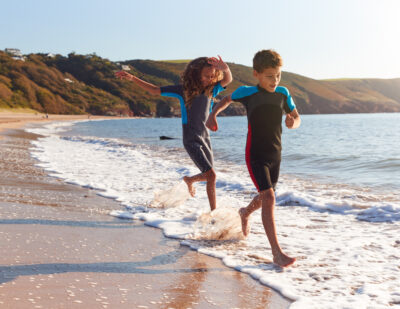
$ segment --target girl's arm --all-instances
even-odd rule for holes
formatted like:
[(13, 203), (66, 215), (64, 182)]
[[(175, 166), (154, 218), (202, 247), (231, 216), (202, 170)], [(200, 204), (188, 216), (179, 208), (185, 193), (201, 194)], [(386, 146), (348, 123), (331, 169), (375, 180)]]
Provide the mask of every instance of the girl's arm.
[(117, 78), (129, 80), (133, 82), (137, 85), (151, 94), (156, 95), (161, 95), (161, 88), (150, 83), (144, 81), (131, 74), (130, 74), (125, 71), (119, 71), (114, 74)]
[(221, 81), (221, 83), (220, 81), (222, 87), (225, 87), (232, 82), (233, 79), (232, 76), (231, 72), (228, 66), (227, 67), (227, 68), (224, 72), (223, 70), (224, 75), (223, 79)]
[(215, 57), (209, 58), (208, 63), (212, 65), (214, 68), (223, 72), (224, 76), (220, 83), (222, 87), (225, 87), (232, 82), (232, 75), (228, 65), (222, 60), (221, 56), (218, 55), (219, 60)]
[(220, 102), (216, 104), (213, 110), (209, 116), (206, 122), (206, 126), (211, 130), (213, 131), (217, 131), (218, 129), (218, 123), (216, 118), (218, 114), (224, 110), (233, 102), (230, 95), (223, 97)]

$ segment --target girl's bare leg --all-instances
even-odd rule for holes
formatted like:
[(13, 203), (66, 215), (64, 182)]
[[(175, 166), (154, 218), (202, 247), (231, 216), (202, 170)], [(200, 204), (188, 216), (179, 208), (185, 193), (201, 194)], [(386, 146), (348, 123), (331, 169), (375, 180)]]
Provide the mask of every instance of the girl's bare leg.
[(186, 183), (188, 187), (189, 192), (191, 196), (195, 196), (195, 189), (193, 185), (195, 182), (206, 181), (207, 183), (206, 188), (210, 206), (211, 211), (215, 209), (216, 209), (216, 195), (215, 191), (216, 185), (216, 175), (215, 171), (212, 169), (208, 171), (207, 172), (198, 174), (190, 177), (186, 175), (183, 179)]
[(183, 179), (187, 185), (188, 186), (188, 190), (191, 196), (194, 197), (196, 192), (196, 191), (193, 185), (193, 180), (192, 182), (191, 177), (187, 176), (186, 175)]

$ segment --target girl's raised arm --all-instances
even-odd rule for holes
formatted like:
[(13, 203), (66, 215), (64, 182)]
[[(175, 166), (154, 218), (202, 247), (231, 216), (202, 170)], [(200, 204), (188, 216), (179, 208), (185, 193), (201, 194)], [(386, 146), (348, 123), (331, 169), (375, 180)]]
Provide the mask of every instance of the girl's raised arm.
[(214, 68), (223, 72), (224, 76), (220, 83), (222, 87), (225, 87), (232, 82), (232, 75), (228, 65), (222, 60), (221, 56), (218, 55), (218, 58), (215, 57), (209, 58), (208, 63), (212, 65)]
[(119, 71), (114, 74), (117, 78), (129, 80), (133, 82), (137, 85), (151, 94), (156, 95), (161, 95), (161, 91), (160, 87), (156, 86), (155, 85), (142, 80), (131, 74), (126, 72), (127, 71)]

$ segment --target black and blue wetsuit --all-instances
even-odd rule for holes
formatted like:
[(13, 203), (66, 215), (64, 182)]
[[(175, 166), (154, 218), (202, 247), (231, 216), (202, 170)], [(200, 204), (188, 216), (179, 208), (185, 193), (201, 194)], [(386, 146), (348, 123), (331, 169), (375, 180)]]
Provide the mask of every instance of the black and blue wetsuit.
[(282, 117), (284, 113), (289, 113), (295, 109), (295, 104), (287, 88), (281, 86), (277, 87), (274, 93), (269, 92), (260, 86), (243, 86), (236, 89), (231, 96), (232, 100), (240, 102), (245, 106), (247, 112), (248, 124), (248, 132), (246, 146), (246, 163), (251, 177), (258, 191), (262, 191), (271, 188), (275, 189), (276, 183), (278, 182), (281, 156)]
[(182, 85), (165, 86), (161, 88), (161, 95), (164, 96), (178, 98), (180, 102), (182, 122), (183, 140), (183, 144), (190, 157), (202, 173), (203, 173), (213, 168), (213, 157), (210, 139), (209, 132), (205, 125), (205, 123), (212, 108), (213, 104), (213, 100), (224, 88), (218, 82), (213, 89), (211, 98), (202, 93), (193, 98), (191, 106), (187, 108), (185, 104)]

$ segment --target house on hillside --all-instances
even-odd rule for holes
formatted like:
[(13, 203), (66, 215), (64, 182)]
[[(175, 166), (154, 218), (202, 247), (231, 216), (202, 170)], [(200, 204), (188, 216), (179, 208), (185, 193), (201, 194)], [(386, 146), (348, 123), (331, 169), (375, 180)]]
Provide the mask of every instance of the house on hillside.
[(13, 56), (22, 57), (23, 55), (19, 49), (13, 48), (7, 48), (6, 47), (5, 52), (8, 54)]
[(25, 61), (25, 58), (20, 50), (15, 48), (6, 48), (5, 51), (8, 54), (15, 60)]

